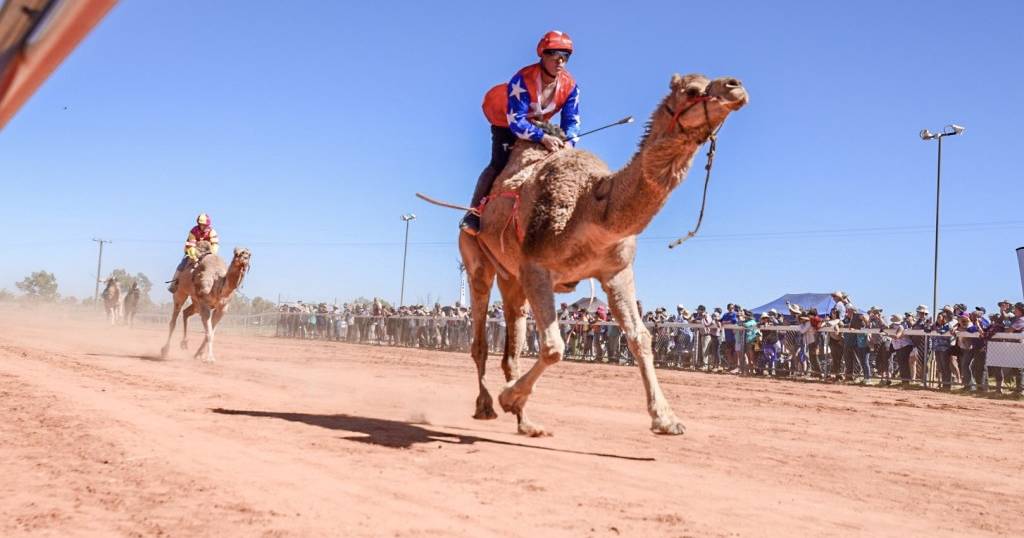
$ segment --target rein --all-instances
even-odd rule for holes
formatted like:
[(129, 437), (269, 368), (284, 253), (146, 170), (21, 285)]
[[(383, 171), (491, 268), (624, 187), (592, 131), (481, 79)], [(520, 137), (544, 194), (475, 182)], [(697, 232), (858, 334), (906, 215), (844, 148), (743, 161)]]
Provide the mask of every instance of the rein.
[(701, 226), (706, 206), (708, 187), (711, 175), (717, 143), (717, 135), (721, 128), (721, 124), (717, 129), (710, 130), (711, 123), (706, 103), (714, 97), (703, 95), (688, 100), (687, 106), (674, 113), (667, 103), (664, 105), (666, 110), (673, 118), (674, 123), (684, 132), (685, 130), (679, 122), (679, 117), (691, 108), (699, 103), (703, 105), (705, 120), (709, 131), (707, 137), (709, 144), (707, 154), (707, 161), (705, 166), (706, 174), (703, 190), (702, 201), (696, 226), (684, 236), (677, 239), (668, 245), (669, 249), (675, 248), (696, 235)]

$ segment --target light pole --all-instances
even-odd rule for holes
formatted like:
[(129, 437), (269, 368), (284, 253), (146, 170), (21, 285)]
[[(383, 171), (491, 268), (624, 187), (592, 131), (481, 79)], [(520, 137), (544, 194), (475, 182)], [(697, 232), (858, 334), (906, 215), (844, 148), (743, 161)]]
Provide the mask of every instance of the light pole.
[(409, 224), (417, 218), (412, 212), (401, 216), (402, 221), (404, 221), (406, 225), (403, 256), (402, 275), (400, 297), (400, 307), (404, 305), (404, 287), (406, 267), (407, 252), (408, 248)]
[(938, 140), (936, 198), (935, 223), (935, 235), (933, 269), (933, 302), (932, 315), (937, 317), (937, 285), (938, 263), (940, 199), (941, 175), (942, 139), (947, 136), (953, 136), (958, 135), (964, 132), (965, 128), (959, 125), (953, 124), (946, 126), (941, 133), (933, 133), (926, 129), (921, 130), (919, 134), (922, 140)]

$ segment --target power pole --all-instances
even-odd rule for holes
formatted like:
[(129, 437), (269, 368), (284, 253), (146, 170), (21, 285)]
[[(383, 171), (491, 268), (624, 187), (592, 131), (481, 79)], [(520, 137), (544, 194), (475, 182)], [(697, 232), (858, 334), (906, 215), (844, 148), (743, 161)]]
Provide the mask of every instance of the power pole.
[(112, 241), (108, 240), (92, 238), (94, 239), (91, 239), (99, 244), (99, 251), (97, 268), (96, 279), (94, 294), (94, 302), (98, 301), (98, 289), (100, 281), (103, 247), (104, 243), (112, 243)]

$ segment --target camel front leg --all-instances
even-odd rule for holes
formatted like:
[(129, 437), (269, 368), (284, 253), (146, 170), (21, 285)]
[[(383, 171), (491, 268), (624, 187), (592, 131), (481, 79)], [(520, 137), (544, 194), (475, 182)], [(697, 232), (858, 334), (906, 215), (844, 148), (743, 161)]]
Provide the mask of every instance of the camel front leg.
[(205, 353), (207, 361), (209, 359), (210, 355), (209, 349), (212, 337), (211, 331), (212, 327), (212, 310), (204, 305), (198, 305), (197, 310), (204, 327), (205, 331), (203, 340), (193, 356), (194, 359), (198, 359)]
[(651, 335), (643, 323), (641, 315), (637, 308), (635, 290), (635, 284), (632, 263), (626, 268), (606, 279), (600, 281), (608, 297), (608, 302), (614, 316), (627, 340), (629, 349), (638, 360), (646, 396), (648, 411), (652, 419), (651, 429), (656, 433), (677, 435), (685, 432), (685, 427), (674, 414), (661, 389), (656, 376), (651, 345)]
[[(499, 402), (505, 412), (515, 412), (517, 416), (523, 412), (528, 399), (544, 370), (562, 359), (565, 347), (560, 334), (556, 317), (552, 280), (548, 270), (532, 264), (524, 264), (519, 273), (526, 300), (532, 305), (537, 327), (541, 341), (540, 357), (527, 372), (505, 388), (499, 397)], [(541, 425), (531, 425), (542, 435), (547, 433)]]
[(475, 411), (473, 418), (481, 420), (496, 419), (497, 415), (493, 407), (493, 400), (486, 386), (485, 380), (486, 362), (488, 357), (487, 334), (487, 313), (490, 295), (495, 276), (495, 270), (485, 258), (475, 240), (460, 232), (460, 247), (470, 289), (472, 324), (472, 337), (470, 352), (476, 366), (478, 385), (478, 396), (475, 403)]
[[(498, 285), (502, 296), (504, 313), (507, 327), (505, 344), (501, 366), (507, 383), (520, 377), (519, 359), (526, 342), (527, 322), (526, 297), (519, 280), (515, 279), (506, 280), (498, 276)], [(525, 411), (518, 411), (516, 415), (519, 433), (535, 437), (546, 435), (543, 427), (533, 423), (526, 417)]]

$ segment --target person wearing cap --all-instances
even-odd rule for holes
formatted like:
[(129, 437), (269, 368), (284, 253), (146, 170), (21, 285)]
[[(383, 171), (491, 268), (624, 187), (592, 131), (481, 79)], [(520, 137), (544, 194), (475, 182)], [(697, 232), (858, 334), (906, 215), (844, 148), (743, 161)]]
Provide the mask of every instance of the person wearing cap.
[[(673, 349), (672, 353), (676, 359), (677, 365), (681, 367), (683, 364), (684, 355), (689, 355), (691, 366), (696, 367), (696, 362), (697, 358), (693, 352), (693, 331), (687, 326), (682, 327), (676, 327), (670, 330), (670, 334), (672, 335)], [(684, 305), (680, 304), (676, 306), (677, 314), (669, 319), (670, 322), (686, 324), (691, 323), (691, 313), (686, 309)]]
[(905, 333), (907, 326), (903, 318), (895, 314), (889, 317), (888, 330), (890, 334), (891, 363), (895, 369), (899, 370), (901, 385), (905, 386), (909, 384), (911, 379), (909, 361), (910, 352), (913, 350), (913, 343)]
[(978, 338), (972, 337), (979, 333), (980, 327), (976, 322), (977, 318), (976, 312), (969, 312), (965, 310), (958, 315), (955, 333), (958, 347), (960, 351), (959, 360), (959, 369), (964, 392), (975, 391), (981, 383), (980, 378), (976, 378), (976, 370), (973, 364), (975, 345)]
[(940, 388), (947, 390), (951, 388), (952, 380), (951, 350), (955, 340), (952, 335), (957, 323), (951, 313), (943, 309), (938, 314), (934, 323), (931, 328), (933, 335), (929, 336), (930, 349), (934, 352), (936, 366), (940, 380)]
[[(916, 353), (918, 359), (912, 362), (911, 367), (914, 372), (916, 380), (917, 379), (923, 382), (926, 374), (925, 363), (927, 355), (926, 352), (926, 337), (922, 335), (915, 335), (910, 337), (914, 345), (914, 349), (911, 353)], [(915, 309), (916, 316), (911, 324), (910, 329), (922, 331), (932, 331), (933, 324), (928, 307), (922, 304)]]
[[(727, 328), (723, 328), (724, 334), (724, 342), (725, 368), (738, 372), (738, 366), (739, 364), (736, 351), (736, 345), (737, 335), (742, 332)], [(729, 303), (721, 316), (720, 323), (721, 326), (730, 326), (739, 324), (739, 314), (736, 310), (736, 305)]]
[(828, 319), (822, 321), (822, 331), (826, 333), (825, 345), (821, 356), (822, 370), (824, 379), (833, 379), (840, 382), (843, 377), (843, 334), (837, 331), (843, 326), (843, 321), (839, 316), (839, 309), (833, 307), (829, 313)]
[[(844, 349), (843, 360), (845, 364), (846, 381), (854, 381), (858, 368), (862, 377), (861, 382), (865, 384), (872, 378), (872, 372), (868, 355), (868, 345), (867, 334), (859, 333), (843, 333), (843, 345)], [(868, 325), (867, 317), (852, 305), (848, 305), (847, 317), (844, 324), (847, 328), (858, 330), (865, 330)]]
[(742, 334), (742, 347), (739, 351), (740, 368), (738, 372), (742, 375), (746, 375), (750, 373), (750, 367), (757, 364), (757, 357), (755, 351), (755, 345), (760, 334), (753, 314), (751, 310), (742, 309), (740, 318), (743, 329)]
[(722, 344), (723, 332), (721, 320), (722, 314), (722, 307), (716, 307), (705, 318), (705, 326), (707, 330), (709, 338), (708, 350), (709, 362), (709, 371), (715, 372), (719, 372), (723, 371), (723, 346)]
[(883, 385), (891, 385), (890, 361), (891, 349), (891, 338), (884, 331), (887, 327), (881, 308), (873, 306), (868, 309), (868, 319), (867, 328), (873, 332), (868, 336), (869, 364), (874, 357), (875, 374)]
[(605, 349), (607, 345), (608, 333), (608, 326), (603, 324), (608, 321), (607, 309), (603, 306), (598, 306), (593, 317), (593, 321), (591, 326), (593, 334), (594, 342), (593, 346), (595, 355), (594, 354), (595, 361), (605, 361)]
[(211, 254), (216, 255), (219, 249), (219, 236), (212, 226), (212, 220), (206, 212), (199, 214), (196, 219), (196, 225), (189, 230), (184, 246), (184, 256), (177, 267), (169, 283), (168, 291), (176, 294), (177, 280), (181, 272), (189, 265), (195, 265), (199, 260), (198, 243), (205, 240), (209, 245)]
[(761, 316), (758, 325), (761, 342), (761, 355), (758, 359), (758, 370), (764, 370), (767, 375), (774, 376), (776, 372), (776, 364), (778, 360), (778, 349), (779, 335), (778, 331), (769, 329), (776, 324), (770, 310)]
[(849, 299), (845, 292), (837, 290), (831, 294), (832, 298), (835, 303), (834, 307), (839, 311), (839, 319), (846, 319), (846, 310), (849, 304)]
[[(970, 339), (969, 346), (967, 350), (967, 361), (970, 366), (970, 374), (975, 390), (985, 392), (989, 389), (988, 374), (988, 369), (986, 365), (987, 340), (984, 336), (989, 332), (991, 323), (986, 316), (986, 311), (984, 307), (978, 306), (970, 315), (972, 326), (968, 331), (979, 337)], [(967, 372), (962, 367), (962, 374), (966, 376)]]
[(810, 362), (810, 350), (815, 341), (815, 331), (811, 324), (810, 319), (809, 312), (805, 313), (801, 307), (797, 304), (787, 303), (787, 307), (791, 315), (793, 316), (798, 327), (798, 332), (797, 341), (798, 345), (796, 354), (794, 367), (795, 373), (801, 376), (805, 376), (809, 374), (811, 365)]
[[(472, 210), (466, 213), (460, 225), (462, 231), (474, 236), (479, 233), (480, 220), (477, 211), (482, 200), (489, 194), (494, 181), (505, 167), (514, 144), (520, 139), (539, 143), (552, 152), (577, 142), (580, 124), (579, 89), (574, 78), (565, 67), (574, 51), (573, 41), (568, 34), (558, 31), (549, 31), (541, 38), (536, 47), (538, 62), (520, 69), (508, 83), (501, 83), (491, 88), (484, 97), (482, 108), (491, 128), (492, 147), (490, 161), (478, 178), (471, 203)], [(565, 139), (547, 133), (535, 123), (547, 123), (556, 113), (560, 113), (560, 126)]]

